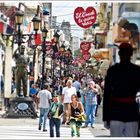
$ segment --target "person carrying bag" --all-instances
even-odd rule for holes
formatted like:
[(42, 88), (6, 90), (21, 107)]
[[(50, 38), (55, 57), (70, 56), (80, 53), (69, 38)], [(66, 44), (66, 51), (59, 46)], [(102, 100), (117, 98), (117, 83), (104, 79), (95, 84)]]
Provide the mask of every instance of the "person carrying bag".
[(61, 118), (63, 114), (63, 106), (59, 101), (59, 97), (56, 95), (55, 94), (53, 100), (55, 101), (51, 103), (50, 109), (48, 115), (49, 120), (50, 132), (50, 137), (54, 137), (54, 126), (56, 129), (55, 128), (56, 131), (56, 137), (60, 137), (60, 130)]
[(80, 137), (80, 127), (82, 126), (82, 122), (85, 122), (86, 118), (84, 111), (84, 109), (82, 103), (77, 101), (77, 97), (74, 93), (71, 97), (72, 103), (71, 102), (68, 106), (68, 115), (67, 119), (68, 123), (70, 121), (71, 132), (71, 136), (74, 137)]

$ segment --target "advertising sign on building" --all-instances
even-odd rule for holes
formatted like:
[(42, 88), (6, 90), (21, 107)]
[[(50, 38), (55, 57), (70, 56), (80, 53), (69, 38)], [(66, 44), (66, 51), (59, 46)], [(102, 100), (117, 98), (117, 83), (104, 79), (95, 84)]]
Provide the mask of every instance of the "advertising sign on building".
[(88, 28), (94, 24), (96, 20), (96, 15), (97, 17), (96, 10), (92, 7), (88, 7), (85, 11), (83, 7), (77, 7), (74, 12), (74, 19), (77, 24), (81, 27), (84, 28)]

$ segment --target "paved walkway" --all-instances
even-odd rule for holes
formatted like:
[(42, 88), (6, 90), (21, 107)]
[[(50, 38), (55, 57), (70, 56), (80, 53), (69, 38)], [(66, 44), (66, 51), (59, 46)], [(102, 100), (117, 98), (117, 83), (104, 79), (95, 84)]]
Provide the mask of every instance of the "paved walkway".
[[(19, 119), (1, 118), (0, 116), (0, 139), (7, 139), (5, 138), (12, 139), (16, 139), (14, 138), (21, 139), (27, 139), (25, 138), (32, 139), (44, 139), (49, 138), (49, 128), (47, 124), (47, 132), (39, 131), (38, 128), (38, 117), (37, 119), (25, 118)], [(87, 128), (81, 128), (81, 138), (91, 138), (91, 139), (95, 137), (108, 137), (110, 132), (103, 127), (102, 119), (102, 107), (99, 107), (98, 116), (95, 121), (95, 128), (91, 128), (90, 126)], [(70, 128), (71, 127), (62, 125), (61, 128), (61, 138), (71, 138), (70, 129)], [(4, 114), (4, 111), (0, 111), (0, 115)], [(48, 125), (48, 120), (47, 123)]]

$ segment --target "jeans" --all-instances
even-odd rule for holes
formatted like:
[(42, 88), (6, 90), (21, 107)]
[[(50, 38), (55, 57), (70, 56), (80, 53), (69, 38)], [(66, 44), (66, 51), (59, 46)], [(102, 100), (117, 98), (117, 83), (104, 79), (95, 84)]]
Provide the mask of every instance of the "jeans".
[(76, 119), (71, 119), (70, 122), (71, 132), (71, 136), (74, 137), (75, 136), (80, 137), (80, 127), (82, 126), (82, 122), (78, 121), (74, 120)]
[[(43, 129), (46, 129), (46, 124), (47, 116), (49, 109), (50, 108), (40, 108), (40, 112), (39, 121), (39, 125), (41, 128), (43, 122)], [(44, 117), (44, 121), (43, 119)]]
[(116, 121), (112, 120), (111, 122), (110, 120), (110, 133), (111, 137), (137, 137), (138, 133), (138, 122), (126, 122)]
[(95, 114), (97, 105), (95, 104), (91, 105), (86, 105), (86, 118), (87, 116), (85, 124), (87, 127), (90, 122), (91, 122), (91, 125), (93, 125), (95, 120)]
[(55, 127), (56, 133), (56, 137), (60, 137), (60, 119), (55, 118), (51, 118), (49, 122), (50, 128), (50, 137), (54, 137), (54, 125)]

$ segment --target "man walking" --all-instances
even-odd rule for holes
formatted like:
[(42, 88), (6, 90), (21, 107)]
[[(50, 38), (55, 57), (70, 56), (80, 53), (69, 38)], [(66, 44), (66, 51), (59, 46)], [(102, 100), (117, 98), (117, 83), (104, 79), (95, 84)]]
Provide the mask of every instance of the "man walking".
[(65, 114), (63, 116), (63, 123), (62, 121), (63, 125), (66, 121), (67, 114), (68, 110), (68, 104), (71, 103), (71, 97), (74, 93), (76, 96), (76, 88), (72, 86), (72, 80), (69, 79), (67, 82), (66, 86), (67, 84), (67, 86), (63, 88), (62, 93), (62, 102), (64, 105), (64, 110)]
[(48, 88), (50, 87), (48, 85), (44, 85), (43, 90), (39, 91), (38, 95), (37, 96), (39, 99), (40, 115), (39, 118), (39, 128), (38, 128), (40, 131), (43, 123), (43, 131), (47, 131), (46, 126), (47, 115), (49, 110), (50, 105), (52, 98), (51, 92), (49, 92)]
[(133, 53), (133, 49), (131, 45), (127, 43), (124, 43), (120, 44), (119, 49), (120, 63), (116, 64), (108, 69), (107, 75), (105, 79), (104, 97), (103, 100), (103, 118), (104, 124), (106, 128), (110, 128), (110, 133), (112, 137), (136, 137), (138, 133), (138, 121), (140, 116), (139, 115), (138, 105), (135, 100), (137, 92), (139, 91), (140, 87), (140, 67), (131, 63), (130, 61)]

